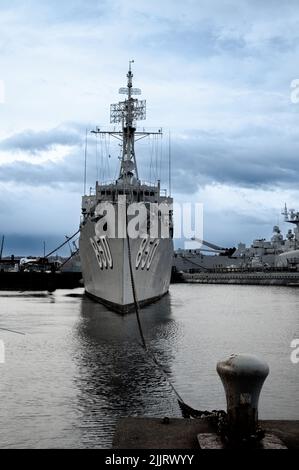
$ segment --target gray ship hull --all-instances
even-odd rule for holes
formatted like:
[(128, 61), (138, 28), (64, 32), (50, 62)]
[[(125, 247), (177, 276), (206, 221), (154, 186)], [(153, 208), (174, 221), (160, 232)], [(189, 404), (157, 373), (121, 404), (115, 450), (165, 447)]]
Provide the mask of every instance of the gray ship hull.
[[(127, 238), (110, 238), (106, 236), (98, 238), (95, 233), (95, 223), (89, 220), (81, 229), (80, 244), (80, 254), (82, 266), (82, 271), (86, 293), (94, 299), (107, 305), (114, 310), (121, 312), (128, 312), (132, 309), (134, 302), (130, 270)], [(173, 240), (168, 238), (148, 239), (137, 238), (130, 240), (132, 266), (137, 298), (140, 305), (145, 305), (158, 299), (168, 292), (170, 281), (173, 256)]]

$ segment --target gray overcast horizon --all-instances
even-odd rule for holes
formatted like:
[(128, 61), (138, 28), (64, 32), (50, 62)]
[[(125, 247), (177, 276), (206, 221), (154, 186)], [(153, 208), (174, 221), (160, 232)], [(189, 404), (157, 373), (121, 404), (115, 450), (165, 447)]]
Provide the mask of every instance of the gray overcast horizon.
[[(249, 243), (255, 238), (269, 238), (274, 224), (279, 223), (284, 232), (288, 229), (280, 213), (284, 203), (299, 210), (299, 104), (291, 101), (291, 82), (299, 77), (299, 5), (297, 1), (217, 0), (171, 0), (157, 1), (94, 0), (36, 1), (2, 0), (0, 7), (0, 79), (5, 83), (5, 101), (0, 106), (0, 235), (6, 235), (5, 254), (42, 254), (44, 239), (50, 249), (78, 229), (83, 188), (85, 130), (109, 124), (109, 104), (119, 101), (118, 89), (125, 85), (129, 58), (134, 60), (134, 86), (142, 88), (142, 98), (147, 100), (147, 120), (140, 125), (151, 128), (163, 127), (166, 134), (164, 141), (165, 155), (161, 165), (162, 186), (167, 188), (167, 135), (171, 131), (172, 161), (172, 192), (176, 201), (202, 202), (204, 206), (204, 238), (226, 246), (234, 246), (241, 241)], [(142, 179), (148, 179), (149, 156), (144, 145), (137, 146), (137, 158)], [(95, 145), (92, 141), (89, 148), (88, 187), (94, 185), (98, 170), (94, 155)], [(111, 145), (111, 160), (105, 162), (105, 174), (113, 179), (118, 163), (118, 147)]]

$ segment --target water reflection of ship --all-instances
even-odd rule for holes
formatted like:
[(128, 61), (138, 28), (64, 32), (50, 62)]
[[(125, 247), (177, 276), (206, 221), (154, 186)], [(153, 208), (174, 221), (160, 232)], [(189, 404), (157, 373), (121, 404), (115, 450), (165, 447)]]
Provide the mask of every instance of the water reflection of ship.
[[(116, 422), (122, 416), (142, 415), (163, 416), (168, 413), (172, 415), (179, 412), (176, 400), (160, 372), (146, 355), (140, 344), (140, 340), (137, 323), (134, 315), (122, 316), (112, 312), (102, 305), (83, 296), (81, 307), (81, 318), (77, 328), (79, 347), (75, 356), (78, 369), (77, 381), (79, 406), (82, 413), (82, 424), (83, 438), (86, 430), (86, 439), (91, 440), (87, 435), (92, 430), (107, 443), (111, 441), (113, 430), (111, 424)], [(173, 350), (179, 331), (179, 325), (171, 318), (171, 297), (167, 295), (156, 303), (141, 311), (141, 318), (148, 343), (167, 372), (171, 375), (171, 365), (173, 354)]]

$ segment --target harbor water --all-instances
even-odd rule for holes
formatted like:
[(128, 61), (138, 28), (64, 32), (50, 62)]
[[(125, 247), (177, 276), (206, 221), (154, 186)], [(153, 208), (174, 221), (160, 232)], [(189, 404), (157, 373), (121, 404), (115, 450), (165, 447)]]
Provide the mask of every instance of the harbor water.
[[(0, 292), (0, 327), (20, 331), (23, 335), (0, 330), (0, 339), (5, 348), (5, 362), (0, 364), (0, 448), (110, 448), (116, 423), (119, 418), (128, 416), (181, 417), (175, 395), (157, 368), (141, 347), (135, 314), (122, 316), (85, 297), (82, 289), (70, 290), (59, 290), (53, 293)], [(146, 340), (186, 403), (197, 409), (225, 409), (225, 398), (221, 382), (215, 370), (217, 361), (233, 353), (253, 353), (266, 360), (270, 367), (270, 374), (265, 383), (260, 402), (260, 419), (299, 419), (299, 365), (291, 362), (291, 341), (299, 336), (299, 289), (289, 287), (175, 284), (171, 285), (170, 293), (158, 302), (142, 310), (141, 318)]]

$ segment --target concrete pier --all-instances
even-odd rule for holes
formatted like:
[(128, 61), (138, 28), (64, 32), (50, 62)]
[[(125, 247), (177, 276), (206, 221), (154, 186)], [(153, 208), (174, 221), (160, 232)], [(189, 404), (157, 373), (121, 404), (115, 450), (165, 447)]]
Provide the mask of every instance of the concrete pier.
[(244, 354), (232, 354), (227, 358), (218, 362), (216, 368), (223, 384), (227, 403), (227, 411), (211, 411), (209, 417), (202, 412), (197, 412), (183, 403), (188, 416), (192, 416), (196, 419), (185, 419), (164, 417), (163, 419), (153, 418), (126, 418), (119, 421), (114, 438), (113, 443), (113, 449), (235, 449), (244, 448), (252, 450), (261, 449), (299, 449), (299, 421), (258, 421), (258, 408), (259, 396), (264, 382), (269, 373), (269, 367), (267, 363), (254, 355)]
[[(114, 437), (113, 444), (114, 449), (195, 449), (200, 450), (200, 446), (197, 437), (198, 434), (205, 433), (215, 433), (215, 429), (208, 419), (194, 419), (172, 418), (168, 420), (162, 418), (131, 417), (121, 419), (118, 423)], [(277, 436), (288, 449), (294, 449), (299, 450), (299, 421), (271, 420), (261, 420), (260, 425), (266, 431), (266, 435), (272, 435)]]

